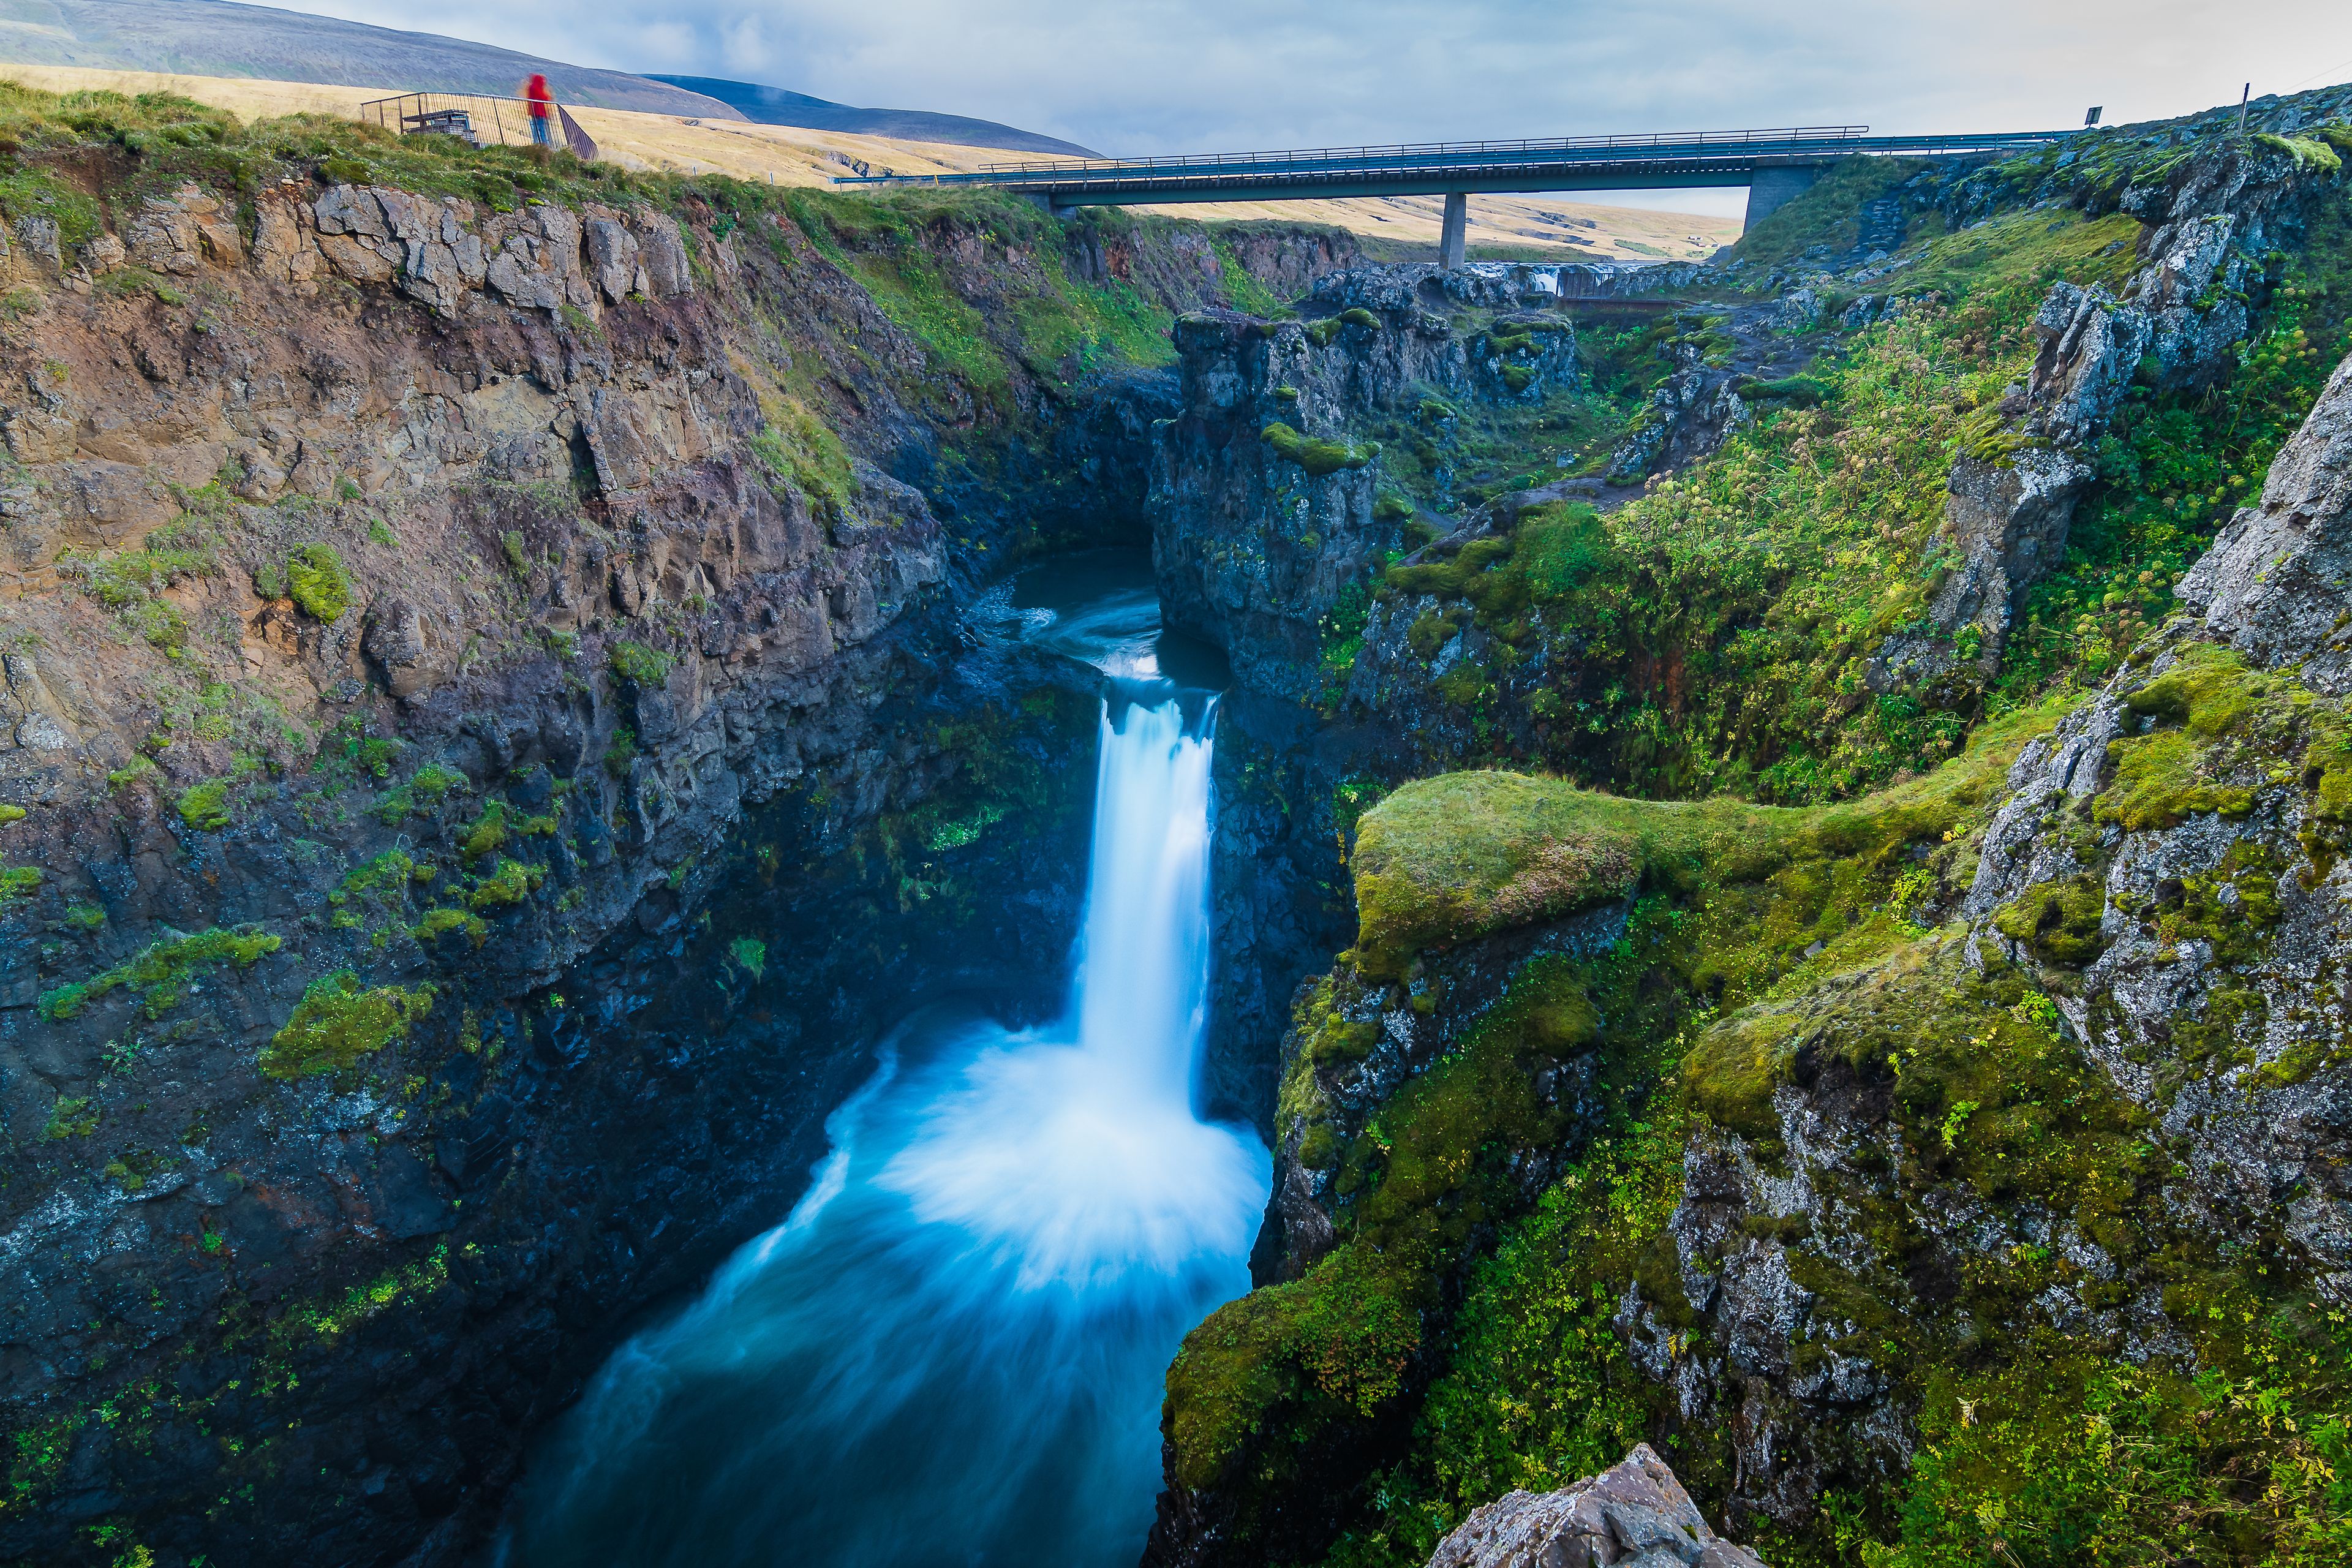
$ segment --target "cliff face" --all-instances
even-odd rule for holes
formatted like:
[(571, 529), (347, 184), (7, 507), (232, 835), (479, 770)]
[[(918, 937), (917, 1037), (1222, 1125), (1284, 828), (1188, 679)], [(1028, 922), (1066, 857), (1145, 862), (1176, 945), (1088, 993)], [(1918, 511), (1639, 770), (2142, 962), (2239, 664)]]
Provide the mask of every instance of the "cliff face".
[(1401, 493), (1381, 494), (1373, 465), (1381, 448), (1356, 433), (1381, 416), (1445, 417), (1444, 397), (1536, 404), (1576, 377), (1575, 331), (1559, 316), (1507, 314), (1468, 331), (1423, 308), (1410, 276), (1333, 274), (1315, 297), (1336, 312), (1312, 322), (1267, 321), (1234, 313), (1193, 314), (1177, 323), (1182, 413), (1159, 426), (1149, 499), (1156, 573), (1171, 623), (1210, 637), (1230, 654), (1240, 686), (1297, 701), (1320, 694), (1325, 645), (1341, 640), (1325, 622), (1348, 590), (1360, 587), (1377, 563), (1401, 548), (1412, 508)]
[[(7, 639), (0, 690), (0, 1242), (8, 1441), (0, 1556), (111, 1563), (131, 1542), (159, 1561), (459, 1562), (478, 1544), (530, 1429), (560, 1408), (638, 1308), (682, 1288), (788, 1205), (881, 1027), (936, 988), (985, 986), (1015, 1016), (1053, 1004), (1083, 881), (1096, 679), (961, 620), (962, 595), (1040, 547), (1132, 537), (1170, 310), (1223, 299), (1231, 247), (1183, 226), (1060, 226), (1024, 211), (836, 204), (789, 209), (751, 187), (550, 180), (441, 168), (438, 151), (357, 138), (365, 157), (499, 201), (327, 176), (307, 131), (123, 127), (124, 151), (88, 157), (82, 121), (25, 129), (0, 325)], [(247, 196), (158, 176), (181, 148), (229, 145)], [(1323, 237), (1253, 234), (1268, 276), (1317, 268)]]
[[(1332, 962), (1294, 992), (1283, 1023), (1275, 1196), (1253, 1268), (1260, 1288), (1204, 1322), (1171, 1368), (1155, 1563), (1420, 1563), (1548, 1517), (1535, 1498), (1652, 1442), (1717, 1523), (1780, 1563), (2067, 1561), (2093, 1530), (2116, 1559), (2294, 1563), (2342, 1552), (2347, 1216), (2340, 773), (2347, 395), (2342, 94), (2272, 106), (2268, 129), (2150, 127), (1996, 167), (1910, 175), (1886, 247), (1737, 296), (1737, 268), (1682, 280), (1702, 297), (1652, 330), (1676, 410), (1706, 415), (1711, 384), (1743, 404), (1640, 496), (1534, 472), (1379, 570), (1352, 637), (1325, 640), (1320, 713), (1256, 757), (1295, 782), (1290, 816), (1245, 813), (1253, 844), (1331, 845), (1295, 910), (1346, 882)], [(1742, 335), (1823, 350), (1798, 374), (1736, 383)], [(1586, 374), (1622, 387), (1629, 333), (1584, 328)], [(1995, 192), (1944, 230), (1933, 193)], [(1375, 434), (1370, 409), (1317, 426)]]

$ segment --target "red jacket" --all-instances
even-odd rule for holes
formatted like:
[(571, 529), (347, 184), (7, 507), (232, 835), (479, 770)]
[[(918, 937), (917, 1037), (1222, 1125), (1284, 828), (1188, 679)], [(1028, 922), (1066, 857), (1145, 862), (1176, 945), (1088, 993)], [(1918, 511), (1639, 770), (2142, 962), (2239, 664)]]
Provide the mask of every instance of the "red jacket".
[(544, 74), (534, 74), (529, 79), (525, 93), (530, 107), (529, 111), (531, 118), (543, 120), (549, 116), (551, 95)]

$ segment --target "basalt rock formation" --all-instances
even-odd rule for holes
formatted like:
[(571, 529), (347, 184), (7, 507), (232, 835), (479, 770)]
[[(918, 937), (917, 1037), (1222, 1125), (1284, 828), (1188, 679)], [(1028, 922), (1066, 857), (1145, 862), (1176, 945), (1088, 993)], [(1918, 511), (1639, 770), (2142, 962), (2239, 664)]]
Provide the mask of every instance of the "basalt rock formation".
[[(10, 585), (0, 703), (0, 1241), (7, 1458), (0, 1555), (21, 1562), (461, 1562), (480, 1546), (530, 1432), (562, 1407), (636, 1310), (688, 1285), (789, 1204), (883, 1027), (935, 992), (984, 988), (1014, 1017), (1054, 1004), (1082, 884), (1097, 679), (965, 616), (971, 592), (1039, 548), (1139, 537), (1143, 442), (1167, 393), (1153, 322), (1223, 298), (1224, 240), (1182, 226), (1067, 225), (987, 203), (901, 220), (888, 204), (792, 209), (749, 187), (672, 184), (483, 174), (498, 156), (355, 140), (446, 195), (352, 173), (347, 153), (143, 101), (121, 112), (187, 118), (173, 141), (134, 123), (128, 153), (75, 163), (87, 126), (38, 120), (11, 149), (46, 206), (12, 206), (0, 342), (0, 540)], [(868, 283), (918, 266), (984, 329), (943, 340), (890, 313)], [(1328, 236), (1256, 229), (1244, 237), (1271, 279), (1300, 286), (1329, 259)], [(222, 143), (243, 149), (247, 200), (142, 165)]]
[[(1205, 1321), (1171, 1367), (1154, 1564), (1619, 1560), (1642, 1543), (1593, 1528), (1569, 1545), (1570, 1484), (1641, 1443), (1671, 1458), (1707, 1517), (1787, 1563), (2066, 1560), (2091, 1531), (2117, 1560), (2297, 1563), (2341, 1553), (2352, 1220), (2344, 838), (2352, 324), (2343, 307), (2352, 100), (2336, 89), (2252, 118), (2133, 128), (1989, 166), (1843, 170), (1776, 232), (1877, 235), (1869, 255), (1789, 241), (1762, 279), (1746, 256), (1675, 284), (1698, 297), (1646, 318), (1579, 318), (1578, 396), (1504, 490), (1456, 508), (1377, 406), (1318, 406), (1315, 435), (1366, 456), (1362, 489), (1410, 491), (1413, 548), (1316, 605), (1321, 637), (1239, 616), (1198, 624), (1276, 664), (1255, 679), (1315, 707), (1250, 758), (1292, 808), (1244, 810), (1253, 851), (1288, 845), (1296, 875), (1292, 930), (1341, 929), (1282, 1017), (1274, 1192), (1248, 1296)], [(1527, 304), (1502, 276), (1327, 279), (1319, 300), (1469, 321)], [(1659, 429), (1693, 435), (1637, 497), (1601, 483), (1645, 405)], [(1759, 342), (1819, 345), (1801, 372), (1742, 386), (1717, 363), (1743, 312)], [(1213, 531), (1237, 562), (1286, 526), (1275, 494), (1237, 484)], [(1155, 485), (1155, 533), (1184, 532), (1184, 491)], [(1190, 563), (1171, 595), (1243, 603)], [(1255, 1020), (1297, 948), (1259, 974)], [(1673, 1560), (1724, 1550), (1693, 1532)]]

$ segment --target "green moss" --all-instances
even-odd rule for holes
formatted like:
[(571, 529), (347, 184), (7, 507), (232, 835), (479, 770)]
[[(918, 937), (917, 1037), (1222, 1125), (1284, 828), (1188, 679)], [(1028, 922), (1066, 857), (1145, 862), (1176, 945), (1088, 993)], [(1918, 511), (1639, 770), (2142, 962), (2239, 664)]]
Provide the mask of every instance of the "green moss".
[(763, 942), (749, 936), (740, 936), (730, 942), (728, 949), (729, 957), (735, 965), (751, 974), (755, 981), (764, 977), (767, 949)]
[(1171, 1481), (1194, 1489), (1213, 1489), (1271, 1410), (1297, 1403), (1341, 1415), (1369, 1415), (1400, 1391), (1405, 1368), (1420, 1342), (1419, 1314), (1410, 1301), (1398, 1299), (1394, 1274), (1356, 1249), (1328, 1257), (1299, 1281), (1258, 1290), (1221, 1309), (1187, 1336), (1167, 1375), (1167, 1415)]
[(354, 973), (345, 969), (313, 981), (286, 1023), (259, 1054), (258, 1064), (264, 1074), (280, 1080), (352, 1069), (364, 1057), (407, 1039), (415, 1021), (429, 1014), (433, 1003), (431, 987), (363, 986)]
[(464, 931), (478, 947), (487, 939), (488, 924), (478, 916), (463, 910), (446, 907), (436, 907), (426, 910), (410, 930), (411, 937), (421, 942), (457, 931)]
[(462, 772), (439, 764), (426, 764), (402, 785), (388, 793), (375, 809), (376, 817), (387, 826), (396, 826), (413, 816), (432, 816), (446, 801), (470, 789), (470, 783)]
[(2283, 153), (2293, 158), (2299, 171), (2323, 175), (2333, 175), (2341, 169), (2343, 161), (2332, 141), (2315, 138), (2289, 137), (2257, 132), (2251, 139), (2254, 144), (2271, 151)]
[(1353, 862), (1359, 919), (1356, 951), (1369, 974), (1400, 974), (1412, 954), (1653, 887), (1688, 888), (1705, 874), (1726, 881), (1752, 881), (1770, 875), (1792, 859), (1845, 857), (1881, 868), (1905, 846), (1933, 844), (1976, 808), (2029, 736), (2047, 730), (2058, 710), (2045, 710), (1983, 730), (1966, 752), (1926, 777), (1849, 805), (1800, 809), (1755, 806), (1733, 800), (1648, 803), (1583, 790), (1565, 782), (1500, 772), (1444, 774), (1402, 786), (1360, 820)]
[(115, 990), (126, 987), (137, 993), (142, 1012), (152, 1020), (184, 1002), (200, 970), (227, 964), (242, 971), (282, 946), (282, 939), (255, 924), (231, 928), (214, 928), (195, 935), (158, 940), (131, 960), (83, 981), (63, 985), (43, 994), (38, 1002), (42, 1016), (52, 1021), (70, 1020)]
[(43, 1131), (44, 1138), (51, 1142), (94, 1135), (101, 1115), (89, 1098), (60, 1096), (56, 1099)]
[(30, 899), (37, 892), (44, 879), (44, 872), (38, 867), (9, 867), (0, 863), (0, 910), (4, 910), (19, 899)]
[(677, 662), (675, 656), (632, 640), (621, 640), (613, 644), (608, 652), (608, 662), (614, 675), (623, 681), (641, 689), (656, 688), (662, 685)]
[(534, 816), (520, 811), (501, 800), (488, 801), (477, 819), (461, 831), (460, 854), (467, 866), (504, 849), (510, 834), (520, 837), (550, 837), (557, 830), (558, 821), (553, 814)]
[(1414, 509), (1410, 499), (1391, 491), (1383, 491), (1376, 498), (1373, 508), (1373, 516), (1376, 521), (1386, 522), (1401, 521), (1414, 516)]
[(1281, 459), (1304, 468), (1310, 476), (1322, 477), (1342, 469), (1360, 469), (1370, 464), (1377, 450), (1361, 449), (1348, 443), (1305, 436), (1286, 424), (1276, 422), (1265, 426), (1260, 435)]
[(289, 555), (286, 570), (289, 596), (306, 615), (325, 625), (339, 620), (349, 607), (352, 586), (340, 556), (332, 547), (322, 542), (299, 546)]
[(1837, 384), (1822, 379), (1801, 374), (1757, 384), (1739, 389), (1740, 395), (1748, 400), (1775, 402), (1796, 407), (1809, 407), (1834, 399), (1838, 395)]
[(1760, 1007), (1733, 1016), (1706, 1034), (1683, 1064), (1683, 1084), (1694, 1108), (1706, 1113), (1715, 1123), (1753, 1138), (1777, 1138), (1780, 1125), (1770, 1100), (1774, 1085), (1787, 1080), (1801, 1016), (1786, 1007)]
[(204, 782), (183, 792), (175, 802), (175, 809), (182, 820), (190, 829), (197, 831), (222, 831), (232, 826), (234, 818), (228, 802), (229, 780), (218, 779)]
[(500, 861), (495, 873), (484, 879), (468, 896), (468, 907), (478, 913), (520, 905), (537, 890), (546, 875), (544, 868), (508, 858)]
[(2115, 784), (2100, 795), (2094, 808), (2095, 821), (2117, 824), (2133, 832), (2176, 826), (2200, 811), (2242, 818), (2252, 808), (2253, 796), (2251, 788), (2218, 784), (2198, 775), (2202, 752), (2188, 731), (2174, 730), (2112, 742), (2107, 749), (2116, 767)]
[(2105, 903), (2105, 885), (2097, 878), (2083, 877), (2066, 881), (2037, 884), (2018, 900), (1995, 912), (1994, 927), (2051, 962), (2078, 967), (2088, 964), (2105, 945), (2101, 927)]
[(0, 826), (17, 821), (23, 820), (27, 814), (25, 808), (11, 804), (0, 804)]

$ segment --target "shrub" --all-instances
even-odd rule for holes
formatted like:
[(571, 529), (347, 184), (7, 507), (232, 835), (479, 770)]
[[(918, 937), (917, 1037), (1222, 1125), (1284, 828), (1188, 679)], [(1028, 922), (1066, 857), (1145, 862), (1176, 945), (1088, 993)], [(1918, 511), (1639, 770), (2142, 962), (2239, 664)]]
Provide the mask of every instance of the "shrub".
[(287, 570), (290, 595), (303, 612), (322, 624), (331, 624), (339, 619), (349, 607), (352, 585), (337, 551), (322, 542), (298, 546), (288, 558)]
[(614, 732), (602, 759), (603, 767), (609, 776), (616, 780), (626, 779), (638, 751), (634, 731), (622, 727)]
[(663, 683), (677, 662), (673, 655), (625, 638), (614, 644), (608, 653), (609, 665), (614, 675), (626, 683), (640, 688), (656, 687)]

